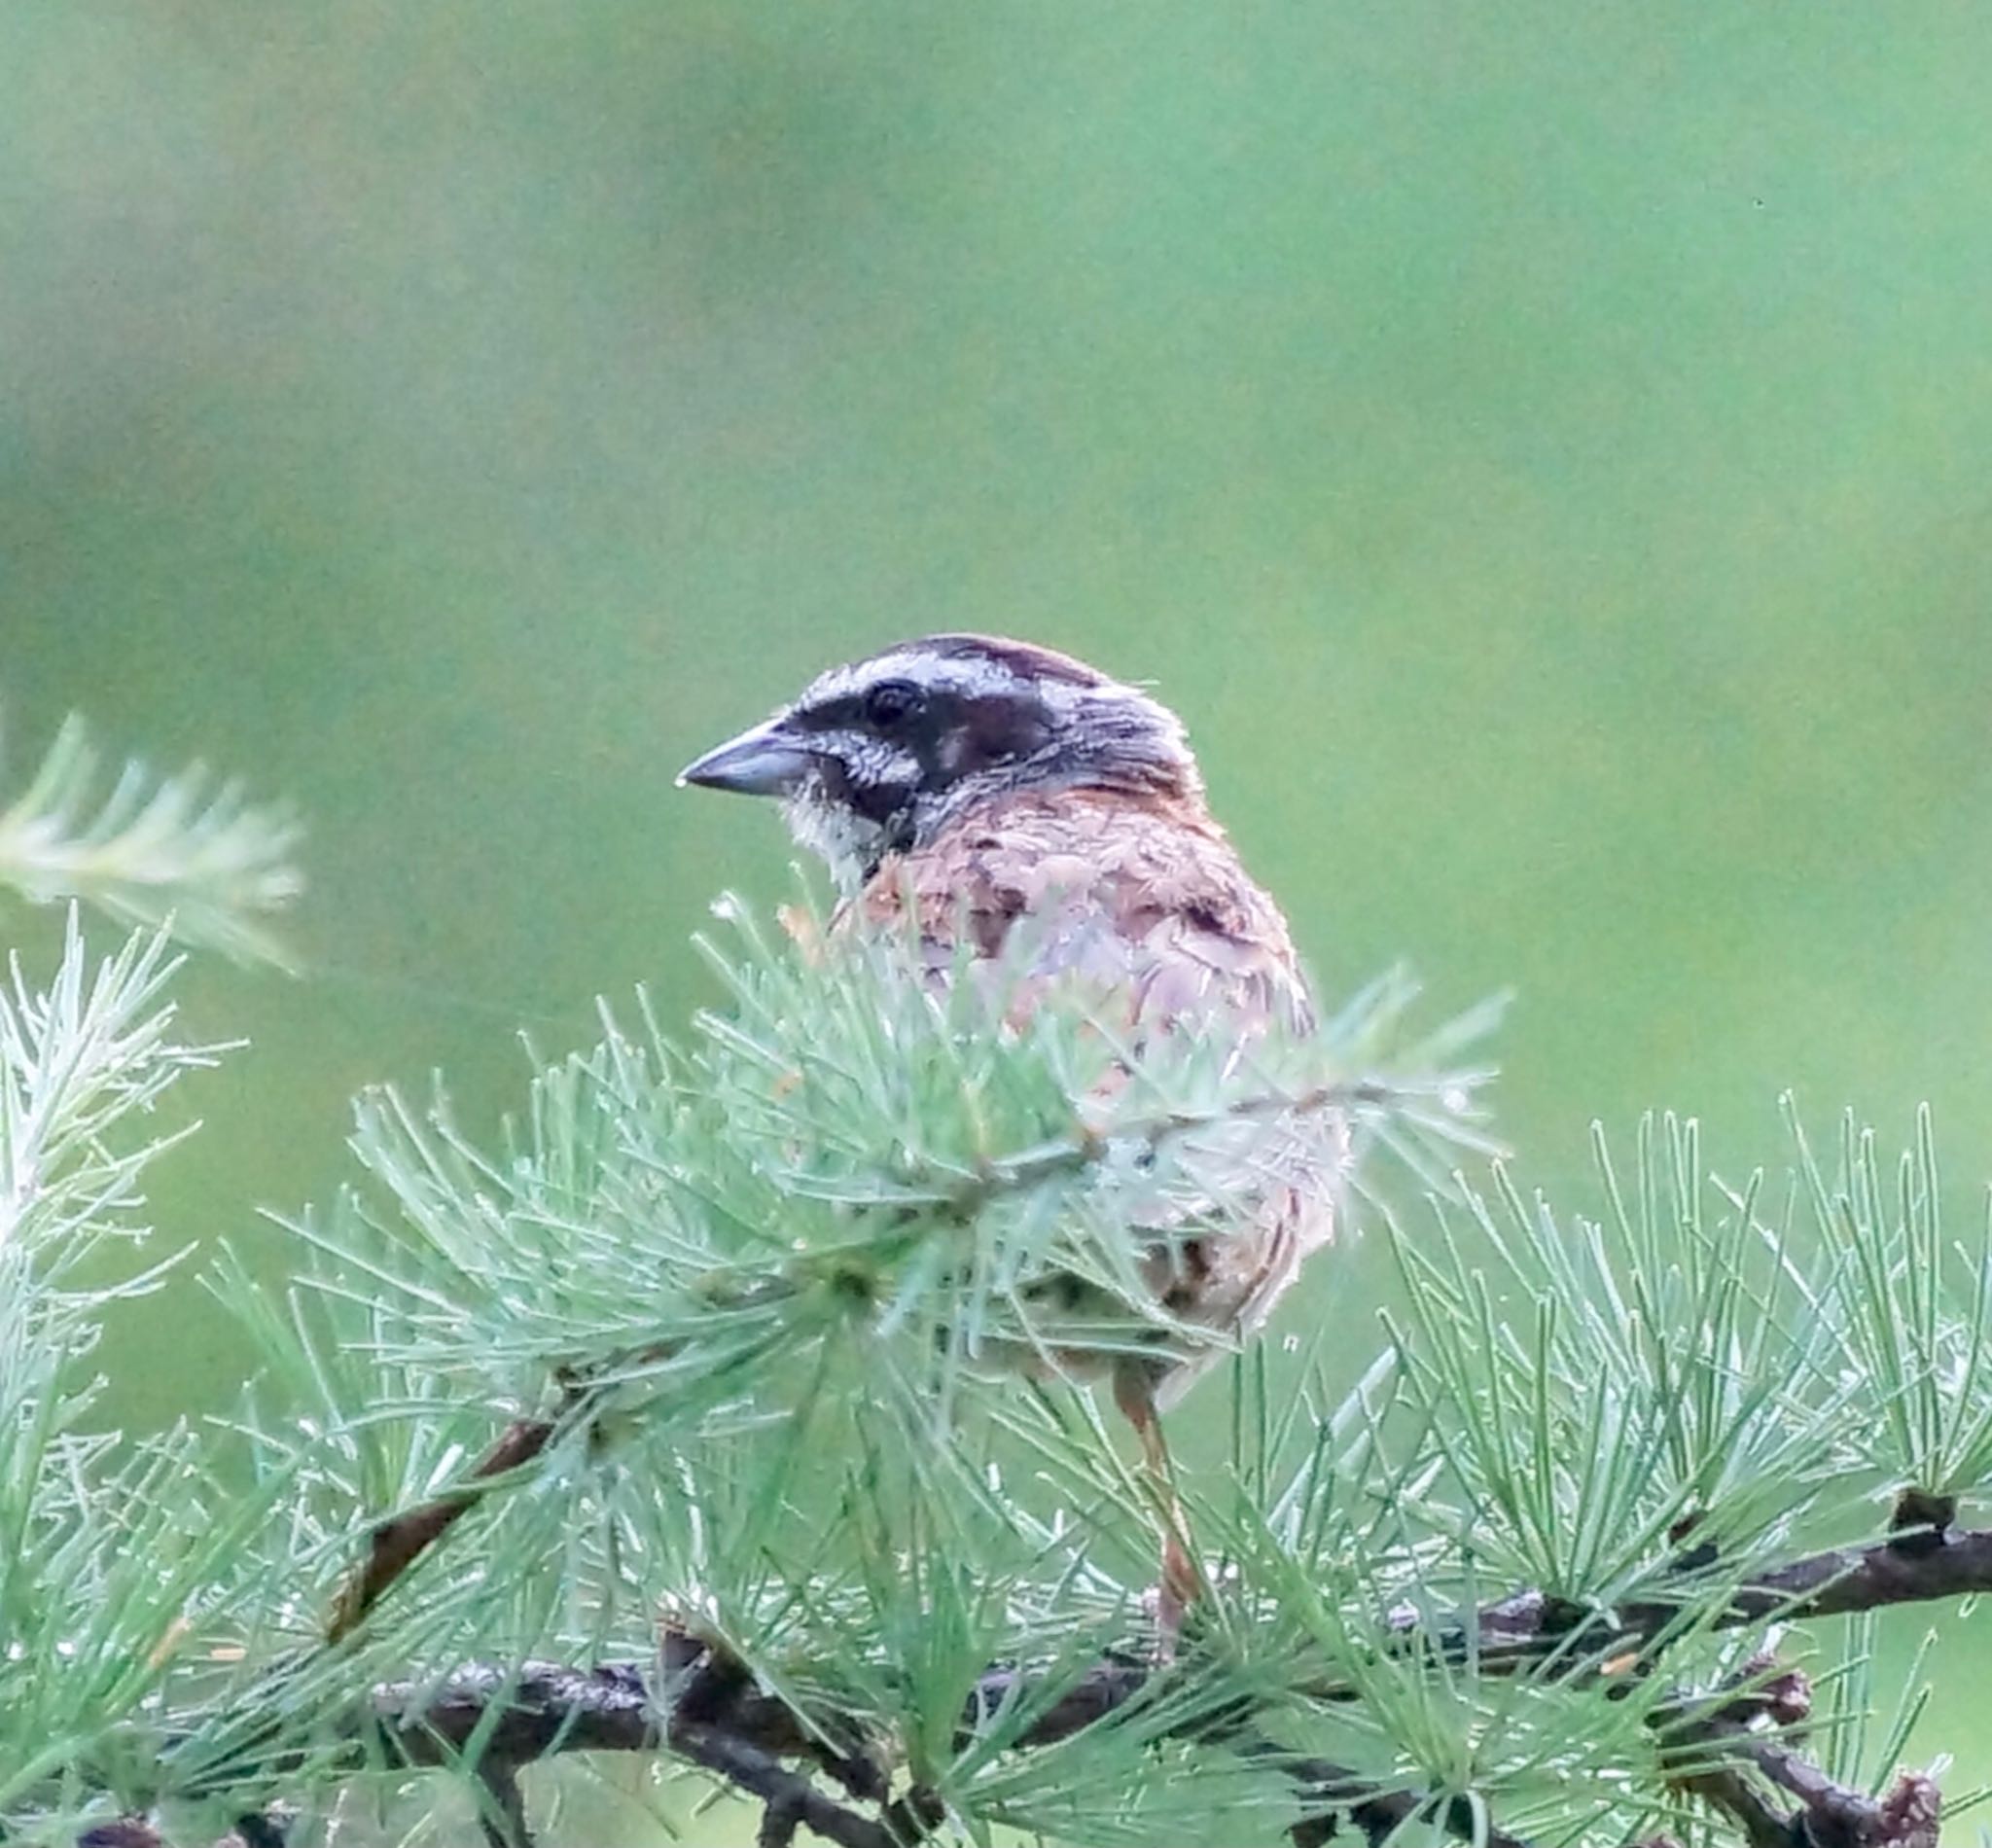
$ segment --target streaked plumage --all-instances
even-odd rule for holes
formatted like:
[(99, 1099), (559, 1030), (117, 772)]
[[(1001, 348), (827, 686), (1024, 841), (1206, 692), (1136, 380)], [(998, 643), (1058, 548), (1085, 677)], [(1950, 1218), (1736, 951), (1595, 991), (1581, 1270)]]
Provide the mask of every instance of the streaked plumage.
[[(780, 798), (797, 839), (825, 857), (845, 894), (835, 929), (904, 930), (911, 906), (932, 979), (950, 980), (965, 940), (975, 958), (995, 959), (1028, 919), (1029, 969), (1006, 1004), (1028, 1008), (1035, 983), (1077, 980), (1096, 1006), (1110, 999), (1133, 1035), (1218, 1028), (1242, 1052), (1272, 1027), (1305, 1028), (1311, 1005), (1280, 910), (1250, 878), (1205, 803), (1202, 783), (1179, 720), (1148, 695), (1054, 651), (1001, 638), (943, 634), (901, 645), (821, 675), (793, 704), (690, 765), (681, 780)], [(1251, 1332), (1333, 1229), (1332, 1176), (1317, 1187), (1274, 1180), (1250, 1194), (1248, 1208), (1208, 1232), (1160, 1226), (1143, 1274), (1171, 1317), (1229, 1335)], [(1116, 1395), (1165, 1474), (1153, 1415), (1156, 1385), (1187, 1376), (1182, 1351), (1114, 1358)], [(1165, 1603), (1190, 1596), (1185, 1554), (1164, 1567)], [(1103, 1357), (1062, 1350), (1060, 1359), (1083, 1369)]]
[[(1130, 1030), (1193, 1032), (1207, 1018), (1244, 1049), (1266, 1025), (1304, 1026), (1309, 1006), (1283, 921), (1265, 895), (1246, 877), (1216, 824), (1111, 794), (1075, 790), (1051, 795), (1017, 795), (967, 813), (927, 845), (886, 865), (864, 886), (854, 908), (870, 927), (898, 927), (909, 903), (937, 976), (954, 967), (958, 936), (965, 931), (978, 955), (995, 958), (1019, 921), (1028, 918), (1030, 960), (1021, 999), (1027, 1006), (1031, 978), (1078, 978), (1084, 996), (1120, 1001)], [(1252, 1220), (1206, 1236), (1170, 1238), (1147, 1263), (1151, 1286), (1171, 1316), (1225, 1333), (1245, 1334), (1256, 1328), (1333, 1224), (1326, 1197), (1280, 1186), (1259, 1199)], [(1191, 1377), (1180, 1364), (1158, 1368), (1168, 1398)], [(1061, 1358), (1085, 1371), (1085, 1356), (1065, 1352)]]

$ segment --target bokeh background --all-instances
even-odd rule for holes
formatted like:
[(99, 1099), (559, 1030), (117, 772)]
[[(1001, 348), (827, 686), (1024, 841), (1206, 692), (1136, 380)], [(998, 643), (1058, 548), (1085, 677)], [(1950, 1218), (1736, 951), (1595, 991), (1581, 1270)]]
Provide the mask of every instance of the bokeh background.
[[(1188, 718), (1219, 805), (1332, 990), (1408, 957), (1443, 1005), (1513, 984), (1500, 1116), (1528, 1178), (1574, 1194), (1591, 1117), (1626, 1126), (1650, 1104), (1695, 1112), (1731, 1171), (1781, 1159), (1774, 1101), (1790, 1085), (1820, 1123), (1851, 1101), (1896, 1131), (1930, 1098), (1964, 1205), (1992, 1168), (1992, 756), (1987, 750), (1992, 518), (1992, 17), (1974, 5), (1760, 7), (1088, 0), (1087, 5), (464, 0), (12, 0), (0, 18), (0, 685), (17, 774), (70, 708), (163, 765), (200, 755), (310, 815), (302, 980), (200, 965), (185, 985), (195, 1030), (253, 1044), (200, 1088), (207, 1133), (173, 1158), (155, 1204), (176, 1236), (242, 1235), (282, 1264), (256, 1209), (324, 1196), (342, 1176), (345, 1099), (362, 1083), (444, 1073), (475, 1120), (518, 1096), (521, 1025), (549, 1051), (589, 1037), (591, 996), (648, 982), (668, 1018), (711, 996), (686, 942), (718, 887), (779, 896), (790, 848), (765, 809), (671, 787), (678, 764), (837, 658), (932, 627), (983, 627), (1049, 640), (1155, 686)], [(138, 1424), (224, 1402), (245, 1360), (194, 1290), (120, 1346), (119, 1405)], [(1952, 1639), (1918, 1753), (1959, 1752), (1957, 1785), (1992, 1774), (1980, 1724), (1992, 1663), (1982, 1623)], [(1368, 1318), (1386, 1283), (1373, 1248), (1310, 1275), (1291, 1316)], [(44, 949), (53, 921), (8, 914), (6, 938)]]

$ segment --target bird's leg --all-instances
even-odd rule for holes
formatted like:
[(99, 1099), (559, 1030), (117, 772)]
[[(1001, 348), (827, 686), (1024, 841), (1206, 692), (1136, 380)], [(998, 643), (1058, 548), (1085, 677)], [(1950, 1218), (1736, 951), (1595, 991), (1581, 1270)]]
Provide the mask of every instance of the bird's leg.
[(1202, 1578), (1189, 1542), (1183, 1509), (1175, 1488), (1172, 1466), (1154, 1395), (1154, 1374), (1146, 1363), (1129, 1357), (1116, 1364), (1113, 1378), (1116, 1404), (1135, 1429), (1140, 1444), (1144, 1466), (1162, 1509), (1164, 1531), (1157, 1595), (1157, 1659), (1165, 1664), (1173, 1660), (1185, 1612), (1203, 1589)]

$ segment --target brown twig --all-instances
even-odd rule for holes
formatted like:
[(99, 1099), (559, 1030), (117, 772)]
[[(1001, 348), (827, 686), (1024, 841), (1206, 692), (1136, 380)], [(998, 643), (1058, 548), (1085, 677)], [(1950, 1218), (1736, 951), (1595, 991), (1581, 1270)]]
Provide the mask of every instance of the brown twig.
[[(1920, 1773), (1903, 1773), (1886, 1795), (1876, 1800), (1837, 1782), (1822, 1767), (1802, 1757), (1780, 1731), (1720, 1712), (1678, 1728), (1668, 1742), (1668, 1756), (1699, 1760), (1672, 1777), (1675, 1787), (1702, 1800), (1734, 1822), (1754, 1848), (1938, 1848), (1941, 1797), (1933, 1780)], [(1779, 1800), (1779, 1794), (1798, 1800), (1789, 1807)]]
[[(721, 1726), (695, 1724), (670, 1727), (668, 1743), (671, 1751), (750, 1795), (760, 1798), (767, 1809), (781, 1813), (781, 1827), (792, 1840), (796, 1828), (804, 1827), (840, 1848), (907, 1848), (907, 1843), (880, 1821), (872, 1820), (818, 1791), (802, 1773), (788, 1768), (774, 1753)], [(785, 1838), (779, 1833), (772, 1838), (779, 1844)]]
[(1340, 1766), (1319, 1759), (1288, 1760), (1288, 1772), (1299, 1784), (1310, 1813), (1288, 1831), (1293, 1848), (1324, 1848), (1335, 1837), (1344, 1819), (1355, 1824), (1371, 1845), (1395, 1840), (1407, 1824), (1420, 1818), (1441, 1823), (1450, 1834), (1463, 1841), (1480, 1840), (1486, 1848), (1529, 1848), (1521, 1839), (1489, 1827), (1482, 1836), (1464, 1797), (1438, 1797), (1404, 1790), (1381, 1790)]
[(487, 1807), (480, 1816), (480, 1827), (487, 1848), (531, 1848), (525, 1802), (517, 1766), (507, 1760), (485, 1758), (480, 1761), (478, 1771)]
[[(1936, 1534), (1934, 1545), (1904, 1547), (1898, 1537), (1859, 1548), (1827, 1549), (1753, 1579), (1733, 1596), (1720, 1622), (1725, 1628), (1788, 1617), (1817, 1617), (1852, 1615), (1903, 1603), (1945, 1600), (1992, 1589), (1992, 1528)], [(1627, 1627), (1656, 1636), (1681, 1614), (1678, 1604), (1655, 1601), (1626, 1607)]]
[(495, 1480), (538, 1458), (559, 1427), (555, 1420), (522, 1419), (514, 1421), (482, 1456), (462, 1484), (407, 1512), (379, 1522), (371, 1533), (366, 1557), (342, 1586), (327, 1625), (327, 1642), (337, 1645), (352, 1631), (393, 1584), (488, 1491)]
[[(645, 1671), (632, 1664), (611, 1664), (590, 1671), (532, 1661), (511, 1671), (474, 1664), (451, 1676), (440, 1690), (415, 1684), (387, 1684), (374, 1690), (370, 1705), (376, 1735), (397, 1761), (416, 1767), (456, 1763), (475, 1741), (480, 1749), (479, 1771), (488, 1782), (494, 1765), (515, 1781), (518, 1767), (568, 1752), (667, 1753), (691, 1761), (781, 1813), (791, 1835), (799, 1825), (844, 1848), (902, 1848), (882, 1826), (817, 1791), (805, 1771), (789, 1768), (784, 1759), (833, 1756), (803, 1728), (791, 1709), (746, 1683), (729, 1701), (684, 1701), (682, 1695), (711, 1658), (689, 1660), (683, 1644), (666, 1647), (663, 1675), (673, 1691), (654, 1693)], [(688, 1717), (687, 1706), (705, 1709), (704, 1717)]]
[[(336, 1647), (359, 1624), (388, 1591), (480, 1499), (500, 1486), (506, 1476), (536, 1460), (560, 1432), (585, 1424), (599, 1402), (599, 1394), (618, 1379), (669, 1359), (674, 1344), (656, 1342), (634, 1351), (613, 1365), (587, 1372), (562, 1368), (556, 1370), (561, 1402), (550, 1417), (513, 1420), (463, 1479), (416, 1508), (378, 1522), (370, 1533), (366, 1556), (342, 1584), (327, 1623), (326, 1641)], [(707, 1297), (715, 1313), (761, 1309), (794, 1293), (794, 1281), (786, 1279), (759, 1280), (750, 1288), (729, 1291), (719, 1283), (708, 1287)], [(729, 1357), (735, 1366), (765, 1348), (754, 1345)]]
[(1698, 1798), (1735, 1824), (1751, 1848), (1794, 1848), (1789, 1820), (1753, 1782), (1741, 1766), (1727, 1760), (1676, 1780), (1677, 1789)]
[[(1866, 1546), (1826, 1549), (1758, 1575), (1732, 1590), (1712, 1627), (1730, 1629), (1773, 1621), (1848, 1616), (1908, 1603), (1942, 1601), (1992, 1590), (1992, 1528), (1938, 1532), (1921, 1527), (1911, 1537), (1899, 1533)], [(1561, 1603), (1531, 1589), (1481, 1608), (1470, 1620), (1476, 1633), (1474, 1656), (1481, 1673), (1518, 1672), (1551, 1653), (1601, 1659), (1617, 1652), (1641, 1650), (1659, 1640), (1696, 1604), (1691, 1583), (1676, 1596), (1656, 1595), (1603, 1611)], [(1448, 1656), (1466, 1653), (1463, 1633), (1441, 1639)], [(1419, 1631), (1416, 1616), (1406, 1616), (1395, 1625), (1407, 1639)]]

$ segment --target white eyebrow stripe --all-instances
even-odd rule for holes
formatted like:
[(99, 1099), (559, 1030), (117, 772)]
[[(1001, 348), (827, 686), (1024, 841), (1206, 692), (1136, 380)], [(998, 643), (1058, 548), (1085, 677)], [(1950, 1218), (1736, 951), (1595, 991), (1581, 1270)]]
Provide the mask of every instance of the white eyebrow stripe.
[[(1056, 673), (1032, 673), (1006, 656), (953, 651), (918, 641), (897, 645), (872, 657), (836, 666), (819, 675), (787, 711), (795, 714), (856, 698), (882, 682), (900, 680), (963, 699), (1029, 697), (1048, 707), (1056, 725), (1126, 730), (1131, 725), (1154, 738), (1156, 761), (1194, 766), (1181, 718), (1140, 687), (1102, 676), (1097, 682), (1082, 683)], [(864, 735), (862, 725), (843, 733), (855, 747)]]
[(917, 649), (897, 649), (861, 662), (839, 666), (819, 677), (797, 703), (803, 708), (855, 694), (887, 680), (907, 680), (917, 685), (973, 698), (1019, 690), (1018, 675), (1006, 665), (983, 657), (943, 657)]

